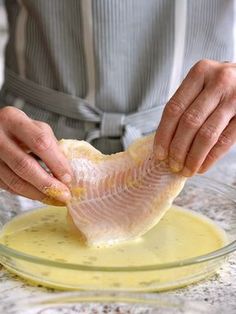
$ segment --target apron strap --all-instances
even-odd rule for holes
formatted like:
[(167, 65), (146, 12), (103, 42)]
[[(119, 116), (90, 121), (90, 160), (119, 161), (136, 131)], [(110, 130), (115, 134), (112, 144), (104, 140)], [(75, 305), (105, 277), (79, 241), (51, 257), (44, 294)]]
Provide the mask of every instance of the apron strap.
[(91, 142), (95, 139), (103, 137), (121, 137), (124, 148), (126, 148), (136, 139), (144, 135), (155, 131), (161, 118), (164, 105), (148, 109), (148, 110), (125, 114), (120, 113), (104, 112), (97, 108), (91, 105), (83, 99), (78, 97), (61, 92), (42, 86), (27, 79), (22, 78), (11, 70), (6, 69), (5, 76), (4, 90), (28, 103), (45, 110), (46, 109), (53, 112), (70, 118), (97, 123), (98, 127), (89, 131), (85, 139), (86, 141)]

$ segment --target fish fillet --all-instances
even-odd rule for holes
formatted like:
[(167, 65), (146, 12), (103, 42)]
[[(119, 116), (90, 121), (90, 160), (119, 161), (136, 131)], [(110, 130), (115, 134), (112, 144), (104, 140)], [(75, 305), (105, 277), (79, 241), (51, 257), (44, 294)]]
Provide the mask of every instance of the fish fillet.
[(167, 161), (158, 161), (153, 154), (153, 146), (154, 134), (138, 140), (131, 145), (126, 151), (110, 155), (104, 155), (85, 141), (69, 140), (61, 140), (60, 145), (61, 149), (69, 160), (73, 170), (74, 176), (71, 186), (71, 190), (72, 198), (67, 205), (70, 215), (75, 225), (80, 231), (86, 239), (88, 245), (95, 245), (102, 246), (132, 239), (140, 236), (146, 232), (156, 224), (170, 207), (174, 199), (179, 193), (183, 187), (185, 180), (184, 176), (170, 172)]

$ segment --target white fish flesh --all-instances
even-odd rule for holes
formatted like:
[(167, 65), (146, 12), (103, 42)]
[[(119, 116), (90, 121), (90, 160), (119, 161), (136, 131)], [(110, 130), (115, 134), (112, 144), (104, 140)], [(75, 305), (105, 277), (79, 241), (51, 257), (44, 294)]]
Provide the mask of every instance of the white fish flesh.
[(186, 179), (182, 176), (170, 171), (167, 161), (158, 161), (153, 152), (153, 146), (154, 134), (140, 139), (133, 143), (126, 151), (110, 155), (104, 155), (85, 141), (69, 140), (64, 140), (60, 141), (60, 147), (70, 162), (74, 173), (74, 177), (71, 187), (72, 198), (67, 205), (70, 215), (75, 225), (86, 239), (88, 245), (95, 245), (100, 246), (112, 244), (132, 239), (140, 236), (146, 232), (156, 224), (170, 207), (176, 196), (180, 193)]

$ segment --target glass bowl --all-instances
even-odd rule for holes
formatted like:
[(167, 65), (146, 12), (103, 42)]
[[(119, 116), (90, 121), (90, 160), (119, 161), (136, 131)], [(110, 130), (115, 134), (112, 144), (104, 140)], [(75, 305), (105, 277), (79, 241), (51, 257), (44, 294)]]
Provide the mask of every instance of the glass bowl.
[[(228, 237), (228, 243), (223, 247), (207, 254), (176, 262), (138, 266), (116, 267), (80, 265), (67, 263), (45, 259), (23, 253), (0, 244), (0, 261), (8, 270), (13, 272), (26, 279), (31, 283), (39, 283), (46, 286), (67, 290), (80, 290), (139, 291), (158, 291), (176, 288), (198, 281), (208, 276), (212, 275), (230, 253), (236, 250), (236, 189), (230, 186), (221, 183), (203, 176), (197, 176), (188, 180), (182, 192), (176, 199), (174, 203), (179, 206), (198, 212), (210, 218), (225, 231)], [(31, 210), (45, 205), (25, 199), (11, 195), (2, 191), (0, 194), (0, 230), (10, 219), (26, 210)], [(140, 278), (145, 276), (145, 284), (140, 282)]]
[[(8, 314), (66, 314), (87, 313), (102, 314), (106, 313), (121, 314), (174, 314), (186, 313), (190, 314), (210, 314), (208, 313), (221, 314), (226, 309), (219, 305), (213, 305), (198, 301), (190, 301), (183, 297), (169, 296), (163, 293), (154, 294), (148, 293), (120, 292), (98, 291), (83, 291), (81, 292), (65, 292), (55, 293), (45, 296), (27, 298), (13, 298), (2, 304), (0, 306), (1, 313)], [(233, 309), (227, 307), (228, 313), (234, 313)]]

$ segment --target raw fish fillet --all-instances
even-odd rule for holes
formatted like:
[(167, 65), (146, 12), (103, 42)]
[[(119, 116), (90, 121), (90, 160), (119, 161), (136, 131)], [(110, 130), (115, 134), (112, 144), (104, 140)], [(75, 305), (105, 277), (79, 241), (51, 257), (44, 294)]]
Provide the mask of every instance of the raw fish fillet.
[(64, 140), (60, 141), (60, 145), (64, 153), (70, 161), (74, 174), (74, 178), (71, 187), (72, 199), (67, 205), (69, 212), (75, 225), (85, 237), (88, 245), (107, 245), (135, 238), (141, 236), (156, 224), (170, 207), (174, 199), (180, 192), (183, 187), (185, 180), (184, 176), (170, 172), (167, 161), (158, 161), (153, 153), (153, 146), (154, 134), (138, 140), (131, 145), (126, 151), (110, 155), (104, 155), (85, 141), (69, 140)]

